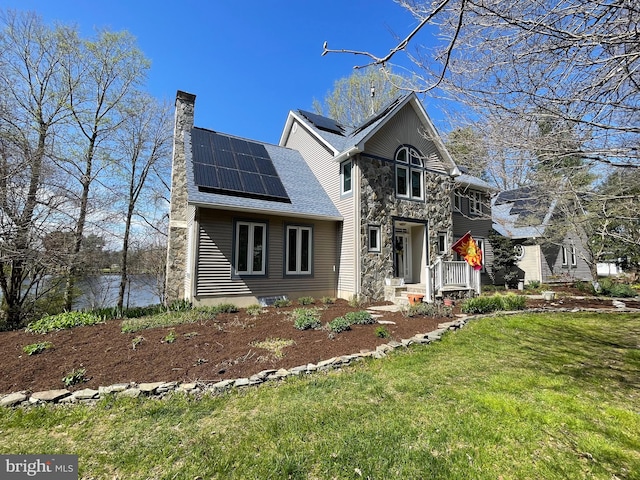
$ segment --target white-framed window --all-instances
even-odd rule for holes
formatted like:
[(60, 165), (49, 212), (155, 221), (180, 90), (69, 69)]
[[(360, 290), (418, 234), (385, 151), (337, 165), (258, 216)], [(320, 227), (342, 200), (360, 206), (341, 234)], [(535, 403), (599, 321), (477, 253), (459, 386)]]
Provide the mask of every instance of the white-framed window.
[(567, 249), (564, 245), (561, 247), (562, 259), (562, 266), (567, 267), (568, 265), (568, 253)]
[(306, 226), (295, 226), (291, 225), (286, 227), (286, 245), (285, 258), (286, 266), (285, 270), (287, 275), (310, 275), (312, 271), (312, 227)]
[(454, 194), (454, 209), (460, 212), (462, 211), (462, 196), (459, 191), (455, 191)]
[(443, 255), (448, 253), (449, 249), (447, 232), (438, 232), (438, 254)]
[(523, 259), (525, 253), (524, 246), (520, 244), (516, 244), (514, 247), (514, 251), (515, 257), (518, 261)]
[(570, 248), (570, 252), (571, 266), (576, 267), (577, 265), (577, 258), (576, 249), (574, 245), (571, 245)]
[(264, 275), (266, 272), (266, 250), (267, 224), (265, 223), (242, 221), (237, 221), (235, 225), (234, 256), (234, 275)]
[(402, 146), (396, 153), (396, 168), (395, 172), (396, 186), (396, 194), (398, 197), (419, 200), (424, 199), (424, 172), (422, 159), (417, 150), (409, 146)]
[(352, 162), (353, 161), (349, 160), (342, 163), (341, 162), (340, 169), (341, 193), (343, 195), (347, 194), (352, 192)]
[(485, 240), (482, 238), (474, 238), (478, 247), (481, 251), (481, 255), (482, 267), (481, 272), (486, 272), (485, 251)]
[(469, 213), (472, 215), (482, 215), (482, 193), (477, 191), (469, 191)]
[(379, 253), (381, 250), (381, 229), (379, 225), (368, 225), (368, 252)]

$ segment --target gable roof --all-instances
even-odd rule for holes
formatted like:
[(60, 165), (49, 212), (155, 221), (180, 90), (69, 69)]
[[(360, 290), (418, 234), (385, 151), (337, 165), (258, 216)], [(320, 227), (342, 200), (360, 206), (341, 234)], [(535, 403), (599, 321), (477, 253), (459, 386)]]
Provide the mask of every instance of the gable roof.
[(291, 149), (224, 134), (210, 130), (194, 127), (185, 136), (184, 144), (186, 165), (188, 202), (194, 205), (235, 210), (333, 220), (343, 220), (341, 215), (320, 184), (299, 152)]
[(414, 92), (398, 97), (390, 102), (377, 112), (357, 126), (345, 126), (330, 118), (300, 110), (290, 112), (280, 140), (280, 145), (284, 144), (295, 120), (300, 123), (327, 148), (334, 153), (334, 161), (339, 162), (363, 151), (365, 143), (376, 133), (398, 112), (406, 105), (411, 105), (425, 127), (426, 132), (430, 135), (451, 174), (458, 174), (459, 171), (453, 159), (445, 147), (438, 134), (435, 127)]
[(532, 186), (527, 186), (516, 189), (500, 192), (493, 200), (492, 208), (493, 228), (502, 235), (514, 239), (536, 238), (543, 235), (551, 220), (557, 201), (548, 199)]

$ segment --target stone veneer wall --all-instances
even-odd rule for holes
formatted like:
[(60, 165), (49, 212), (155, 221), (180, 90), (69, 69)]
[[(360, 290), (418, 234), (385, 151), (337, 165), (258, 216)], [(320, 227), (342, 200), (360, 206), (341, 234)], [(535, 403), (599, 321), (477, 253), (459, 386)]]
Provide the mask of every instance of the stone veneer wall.
[(184, 286), (185, 282), (187, 246), (187, 214), (188, 202), (186, 178), (186, 163), (184, 147), (184, 131), (190, 131), (194, 124), (194, 117), (195, 95), (184, 92), (178, 91), (176, 96), (175, 107), (175, 118), (172, 169), (171, 188), (170, 216), (168, 238), (166, 280), (166, 302), (170, 303), (173, 301), (185, 298)]
[[(395, 175), (393, 162), (386, 162), (376, 159), (360, 157), (359, 164), (362, 174), (360, 206), (361, 221), (360, 230), (361, 268), (362, 281), (361, 296), (368, 300), (384, 300), (385, 278), (393, 277), (393, 216), (427, 222), (429, 237), (428, 257), (431, 262), (437, 254), (437, 233), (443, 231), (448, 232), (449, 238), (452, 238), (452, 208), (451, 201), (454, 182), (451, 176), (435, 173), (425, 172), (425, 202), (410, 201), (397, 199), (395, 195)], [(367, 242), (368, 234), (367, 225), (379, 225), (381, 229), (381, 253), (369, 253)]]

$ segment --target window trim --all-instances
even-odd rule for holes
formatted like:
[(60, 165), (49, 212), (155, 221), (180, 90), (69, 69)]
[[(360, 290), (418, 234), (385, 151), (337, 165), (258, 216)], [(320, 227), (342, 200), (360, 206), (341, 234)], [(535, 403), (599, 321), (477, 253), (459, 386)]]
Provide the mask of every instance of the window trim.
[[(233, 250), (233, 263), (232, 267), (233, 277), (238, 278), (244, 276), (266, 276), (267, 272), (267, 256), (268, 226), (267, 222), (246, 220), (234, 220)], [(262, 264), (260, 270), (253, 270), (253, 262), (251, 262), (249, 245), (253, 244), (255, 253), (255, 231), (256, 227), (262, 227)], [(240, 231), (242, 226), (248, 226), (247, 249), (247, 256), (245, 259), (247, 263), (247, 270), (240, 271), (238, 268), (240, 259)]]
[[(425, 195), (424, 175), (425, 169), (421, 154), (416, 148), (410, 145), (401, 145), (396, 151), (394, 158), (395, 162), (395, 193), (397, 198), (418, 201), (424, 201)], [(413, 183), (414, 175), (419, 175), (419, 187), (420, 191), (419, 195), (413, 195)], [(400, 171), (405, 171), (404, 186), (405, 193), (401, 193), (399, 188), (400, 184), (398, 173)]]
[[(440, 255), (444, 255), (448, 253), (449, 249), (448, 232), (444, 232), (440, 231), (442, 232), (438, 232), (438, 240), (437, 247), (439, 256)], [(441, 247), (442, 244), (442, 249)]]
[[(309, 276), (313, 274), (313, 226), (309, 225), (289, 224), (285, 226), (284, 253), (284, 274), (287, 276)], [(308, 270), (301, 270), (302, 258), (302, 242), (297, 240), (295, 256), (296, 254), (296, 270), (289, 270), (290, 257), (289, 242), (289, 232), (293, 230), (297, 231), (296, 238), (301, 239), (301, 232), (305, 231), (309, 231), (308, 242)]]
[(456, 190), (455, 192), (454, 190), (454, 210), (459, 211), (457, 212), (462, 212), (462, 196), (460, 192)]
[[(351, 159), (348, 160), (340, 164), (340, 192), (343, 196), (352, 194), (353, 190), (353, 163)], [(344, 189), (345, 185), (345, 167), (349, 164), (349, 189), (347, 190)]]
[[(368, 252), (375, 253), (381, 253), (381, 229), (380, 225), (368, 225), (367, 246)], [(372, 247), (371, 242), (372, 238), (376, 238), (376, 245)]]
[(472, 215), (479, 216), (483, 214), (483, 207), (482, 209), (483, 197), (482, 192), (474, 190), (469, 190), (469, 214)]
[(575, 245), (572, 244), (570, 247), (570, 252), (571, 266), (573, 267), (577, 267), (577, 255)]

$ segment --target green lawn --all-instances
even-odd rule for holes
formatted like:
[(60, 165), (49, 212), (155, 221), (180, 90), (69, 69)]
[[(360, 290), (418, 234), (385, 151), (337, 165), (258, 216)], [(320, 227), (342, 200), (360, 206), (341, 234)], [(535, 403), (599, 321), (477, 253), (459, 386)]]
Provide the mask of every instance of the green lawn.
[(496, 317), (471, 322), (463, 329), (434, 344), (396, 352), (386, 359), (362, 362), (341, 372), (290, 379), (279, 385), (266, 385), (219, 397), (196, 400), (177, 394), (168, 400), (105, 399), (96, 406), (46, 407), (0, 411), (0, 453), (56, 453), (79, 454), (80, 478), (105, 479), (285, 478), (458, 479), (640, 479), (640, 316), (627, 314), (524, 315)]

